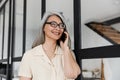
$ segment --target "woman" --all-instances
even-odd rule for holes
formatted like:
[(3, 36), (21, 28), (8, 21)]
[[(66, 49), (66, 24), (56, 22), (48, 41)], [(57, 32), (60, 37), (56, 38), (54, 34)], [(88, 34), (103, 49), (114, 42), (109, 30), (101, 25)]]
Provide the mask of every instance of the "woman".
[(41, 21), (41, 30), (39, 35), (35, 41), (34, 42), (32, 48), (33, 46), (33, 48), (25, 53), (23, 57), (20, 65), (19, 74), (20, 77), (19, 80), (74, 80), (80, 73), (80, 69), (77, 63), (76, 62), (74, 55), (70, 48), (70, 40), (69, 35), (67, 31), (68, 24), (66, 22), (62, 14), (61, 14), (57, 12), (46, 12)]

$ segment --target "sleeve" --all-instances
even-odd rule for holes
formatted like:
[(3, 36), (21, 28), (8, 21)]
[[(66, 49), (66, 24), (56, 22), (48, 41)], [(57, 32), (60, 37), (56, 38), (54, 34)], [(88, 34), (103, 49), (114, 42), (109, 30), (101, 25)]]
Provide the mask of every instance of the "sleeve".
[(20, 65), (18, 75), (21, 76), (27, 77), (30, 78), (32, 77), (32, 74), (29, 62), (30, 62), (29, 59), (30, 57), (29, 56), (24, 54), (24, 55), (21, 62), (20, 61)]

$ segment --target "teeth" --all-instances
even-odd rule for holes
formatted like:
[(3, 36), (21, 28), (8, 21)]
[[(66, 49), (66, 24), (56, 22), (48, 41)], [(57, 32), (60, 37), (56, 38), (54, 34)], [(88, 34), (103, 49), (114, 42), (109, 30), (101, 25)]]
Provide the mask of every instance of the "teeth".
[(57, 32), (52, 32), (56, 35), (59, 35), (61, 33)]

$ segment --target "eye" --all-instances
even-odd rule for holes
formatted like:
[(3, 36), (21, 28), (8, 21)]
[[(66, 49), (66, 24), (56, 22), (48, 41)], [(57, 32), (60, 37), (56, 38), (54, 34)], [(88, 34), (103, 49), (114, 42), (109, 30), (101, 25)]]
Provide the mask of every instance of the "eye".
[(52, 23), (51, 21), (51, 26), (56, 27), (57, 27), (57, 23), (53, 21)]
[(65, 25), (62, 23), (58, 24), (60, 25), (60, 28), (65, 28)]

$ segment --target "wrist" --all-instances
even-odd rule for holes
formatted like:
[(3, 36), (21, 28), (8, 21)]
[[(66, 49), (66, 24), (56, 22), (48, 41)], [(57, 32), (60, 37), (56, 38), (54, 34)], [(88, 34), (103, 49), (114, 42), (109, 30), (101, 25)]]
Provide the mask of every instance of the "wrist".
[(63, 50), (65, 53), (69, 53), (70, 49), (68, 46), (63, 49)]

